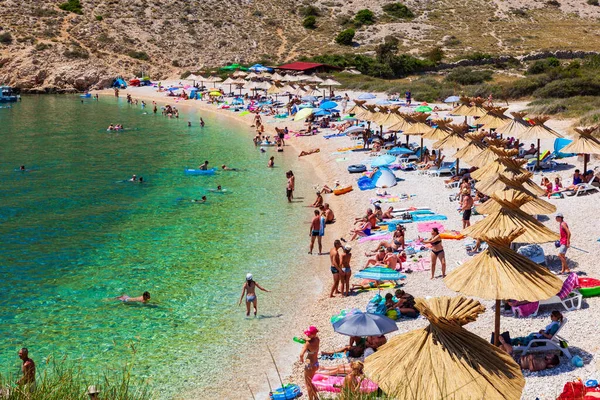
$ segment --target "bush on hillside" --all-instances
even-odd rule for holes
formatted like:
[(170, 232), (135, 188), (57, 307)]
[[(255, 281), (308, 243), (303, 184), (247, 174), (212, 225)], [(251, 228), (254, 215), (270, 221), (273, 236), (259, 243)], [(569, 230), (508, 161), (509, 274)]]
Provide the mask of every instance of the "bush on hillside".
[(300, 10), (300, 15), (305, 16), (303, 17), (313, 16), (315, 17), (320, 16), (321, 11), (317, 7), (310, 5), (307, 6), (303, 7)]
[(358, 11), (354, 18), (355, 23), (359, 24), (360, 25), (371, 25), (375, 23), (375, 16), (373, 12), (368, 9), (364, 9), (359, 11)]
[(480, 60), (491, 59), (493, 56), (491, 54), (479, 52), (475, 52), (466, 56), (465, 59), (476, 61), (482, 61)]
[(81, 6), (80, 0), (67, 0), (69, 1), (59, 4), (59, 8), (62, 10), (70, 12), (81, 15), (83, 14), (82, 4)]
[(406, 6), (401, 3), (388, 3), (382, 7), (383, 11), (389, 15), (397, 18), (404, 19), (411, 19), (415, 17), (414, 13)]
[(305, 17), (302, 24), (304, 28), (309, 29), (315, 29), (316, 27), (316, 17), (311, 15), (306, 17)]
[(462, 85), (471, 85), (480, 84), (486, 81), (492, 80), (493, 72), (489, 70), (473, 70), (469, 68), (460, 67), (453, 70), (444, 78), (448, 81), (458, 83)]
[(595, 6), (599, 6), (599, 1), (597, 0), (587, 0), (587, 4), (590, 5)]
[(149, 56), (146, 52), (142, 51), (129, 51), (127, 54), (129, 57), (140, 60), (147, 61), (151, 58)]
[(348, 46), (352, 45), (355, 34), (355, 33), (354, 29), (346, 29), (338, 34), (335, 40), (338, 44), (342, 45), (346, 45)]
[(436, 64), (440, 63), (442, 60), (444, 56), (444, 54), (443, 50), (439, 47), (435, 47), (429, 51), (424, 54), (425, 57), (432, 62)]
[(578, 96), (600, 96), (600, 79), (595, 77), (589, 76), (591, 77), (561, 79), (552, 81), (543, 87), (538, 89), (534, 93), (534, 97), (549, 98), (564, 98)]
[(9, 32), (5, 32), (0, 34), (0, 43), (7, 45), (11, 44), (13, 40), (12, 36)]
[(552, 69), (560, 66), (560, 62), (556, 57), (551, 57), (544, 60), (538, 60), (533, 63), (529, 67), (526, 72), (531, 75), (545, 73)]

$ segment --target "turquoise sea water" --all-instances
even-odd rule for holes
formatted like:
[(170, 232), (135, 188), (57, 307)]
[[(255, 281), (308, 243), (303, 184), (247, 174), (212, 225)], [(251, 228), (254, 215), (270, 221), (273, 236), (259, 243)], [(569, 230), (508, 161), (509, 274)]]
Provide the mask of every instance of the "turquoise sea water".
[[(270, 289), (294, 275), (292, 254), (307, 245), (290, 239), (305, 231), (305, 213), (298, 212), (299, 205), (288, 205), (284, 195), (286, 170), (295, 167), (293, 158), (272, 152), (261, 154), (252, 145), (250, 133), (245, 126), (217, 116), (202, 115), (208, 125), (202, 129), (196, 124), (198, 114), (185, 114), (178, 120), (171, 120), (113, 98), (81, 102), (74, 96), (27, 97), (10, 109), (0, 109), (0, 244), (0, 371), (17, 374), (19, 366), (16, 350), (25, 345), (39, 364), (47, 356), (83, 361), (91, 374), (122, 367), (126, 361), (135, 361), (134, 376), (148, 378), (160, 398), (170, 398), (188, 390), (208, 387), (221, 365), (246, 351), (240, 344), (247, 337), (268, 336), (276, 321), (284, 301), (281, 294), (259, 294), (263, 322), (245, 320), (237, 302), (246, 272), (253, 272), (258, 282)], [(222, 163), (245, 170), (241, 172), (221, 172), (212, 177), (183, 175), (184, 166), (195, 167), (206, 159), (214, 166)], [(147, 289), (152, 295), (151, 307), (106, 300), (125, 293), (136, 297)], [(111, 134), (104, 130), (112, 122), (134, 130)], [(206, 190), (219, 184), (231, 191), (227, 194), (212, 194)], [(136, 174), (148, 181), (141, 185), (123, 181)], [(277, 169), (266, 169), (267, 156), (275, 154)], [(189, 200), (207, 194), (208, 204), (193, 204)], [(30, 171), (24, 173), (13, 170), (23, 163)], [(192, 129), (187, 127), (188, 118), (194, 122)]]

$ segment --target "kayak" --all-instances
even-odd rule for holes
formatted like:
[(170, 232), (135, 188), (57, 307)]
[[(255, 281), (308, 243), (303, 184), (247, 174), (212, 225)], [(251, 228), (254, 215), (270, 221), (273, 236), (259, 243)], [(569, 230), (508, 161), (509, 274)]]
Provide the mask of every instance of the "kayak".
[(346, 187), (338, 189), (334, 189), (333, 193), (336, 195), (341, 195), (349, 192), (353, 190), (353, 187), (351, 186), (347, 186), (349, 187)]
[(600, 295), (600, 280), (594, 278), (582, 277), (579, 280), (580, 289), (579, 290), (583, 297), (592, 297)]
[(216, 171), (216, 169), (214, 168), (206, 170), (194, 169), (192, 169), (186, 168), (184, 171), (186, 175), (214, 175)]

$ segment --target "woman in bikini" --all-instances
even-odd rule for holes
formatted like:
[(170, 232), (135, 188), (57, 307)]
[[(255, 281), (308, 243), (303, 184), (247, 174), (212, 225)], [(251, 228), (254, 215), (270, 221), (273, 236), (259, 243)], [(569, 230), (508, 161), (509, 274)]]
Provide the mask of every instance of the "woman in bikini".
[(438, 228), (432, 228), (431, 234), (431, 238), (427, 240), (422, 241), (427, 244), (431, 244), (431, 278), (432, 280), (435, 276), (436, 263), (438, 259), (440, 260), (442, 272), (442, 278), (444, 278), (446, 274), (446, 263), (444, 251)]
[(263, 288), (254, 281), (251, 273), (246, 274), (246, 282), (243, 286), (242, 294), (239, 301), (238, 306), (240, 306), (245, 294), (246, 298), (246, 305), (247, 311), (246, 316), (249, 317), (251, 304), (254, 306), (254, 316), (258, 315), (257, 314), (257, 299), (255, 290), (257, 288), (265, 292), (270, 292)]
[(317, 327), (311, 326), (304, 332), (308, 339), (304, 345), (300, 355), (300, 362), (304, 364), (304, 358), (306, 354), (307, 362), (304, 367), (304, 372), (305, 384), (307, 388), (309, 400), (318, 400), (319, 398), (316, 389), (312, 383), (312, 379), (319, 368), (318, 356), (320, 343), (320, 339), (317, 335), (318, 331)]

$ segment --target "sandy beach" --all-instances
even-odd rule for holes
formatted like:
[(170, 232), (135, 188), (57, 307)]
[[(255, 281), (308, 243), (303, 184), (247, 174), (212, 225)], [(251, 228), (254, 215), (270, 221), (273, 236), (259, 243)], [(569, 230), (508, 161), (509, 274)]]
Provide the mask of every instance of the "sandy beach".
[[(337, 223), (328, 226), (323, 242), (324, 253), (330, 249), (334, 239), (342, 237), (349, 241), (354, 218), (363, 215), (375, 197), (375, 190), (360, 191), (355, 183), (360, 174), (352, 175), (346, 171), (350, 164), (369, 164), (369, 152), (349, 152), (336, 155), (337, 149), (352, 146), (356, 143), (349, 137), (322, 138), (330, 131), (326, 130), (315, 136), (293, 137), (286, 141), (285, 157), (297, 157), (301, 150), (319, 148), (320, 152), (300, 158), (299, 162), (307, 165), (307, 170), (315, 173), (297, 177), (297, 185), (303, 187), (305, 193), (314, 193), (310, 188), (326, 184), (332, 186), (335, 180), (340, 180), (342, 186), (353, 184), (354, 191), (341, 196), (325, 195), (325, 200), (335, 212)], [(559, 367), (535, 373), (525, 372), (526, 386), (521, 399), (555, 400), (565, 383), (579, 377), (585, 380), (598, 377), (597, 358), (600, 348), (597, 338), (597, 321), (600, 316), (600, 300), (596, 298), (585, 299), (581, 310), (567, 312), (557, 307), (544, 307), (537, 317), (517, 318), (504, 314), (501, 319), (501, 331), (510, 331), (512, 336), (523, 336), (544, 328), (550, 321), (549, 313), (558, 308), (569, 321), (560, 333), (569, 343), (570, 352), (584, 359), (585, 367), (577, 368), (563, 357)], [(305, 257), (306, 267), (314, 272), (315, 281), (308, 290), (302, 282), (296, 282), (286, 290), (304, 290), (310, 298), (306, 305), (296, 310), (297, 323), (278, 333), (281, 337), (270, 346), (285, 382), (291, 382), (303, 386), (303, 367), (297, 360), (301, 347), (292, 341), (292, 337), (301, 335), (303, 329), (311, 325), (318, 327), (322, 350), (331, 351), (348, 343), (348, 337), (334, 333), (329, 319), (344, 309), (357, 308), (364, 310), (368, 302), (378, 291), (369, 291), (346, 297), (328, 298), (332, 280), (328, 255), (307, 255)], [(571, 270), (581, 275), (600, 278), (600, 270), (594, 262), (598, 249), (599, 225), (596, 216), (600, 211), (600, 192), (588, 195), (548, 199), (564, 216), (572, 232), (572, 245), (582, 250), (570, 249), (567, 256)], [(427, 206), (437, 213), (448, 217), (447, 221), (440, 221), (447, 230), (462, 230), (461, 216), (457, 210), (458, 203), (450, 201), (449, 197), (457, 189), (445, 189), (444, 177), (428, 177), (412, 172), (395, 171), (395, 175), (402, 180), (394, 187), (386, 190), (392, 194), (410, 194), (410, 199), (403, 202), (381, 205), (384, 210), (390, 205), (396, 208)], [(218, 108), (203, 101), (183, 100), (177, 102), (151, 87), (122, 89), (120, 96), (131, 94), (134, 99), (157, 102), (159, 107), (168, 104), (175, 105), (181, 112), (180, 118), (185, 120), (187, 110), (193, 109), (227, 116), (251, 125), (254, 114), (241, 116), (237, 113)], [(448, 289), (441, 278), (438, 264), (437, 279), (430, 280), (430, 270), (409, 273), (402, 289), (416, 297), (456, 296), (455, 292)], [(257, 399), (268, 398), (268, 386), (263, 376), (267, 372), (271, 386), (279, 386), (279, 379), (272, 363), (262, 363), (252, 369), (251, 376), (246, 376), (250, 387)], [(552, 179), (559, 175), (565, 184), (570, 184), (574, 168), (582, 169), (582, 162), (575, 157), (558, 160), (560, 167), (552, 171), (537, 172), (532, 179), (538, 184), (543, 175)], [(475, 322), (468, 324), (467, 329), (487, 340), (493, 330), (494, 302), (479, 299), (486, 308), (486, 312)], [(465, 250), (464, 240), (444, 240), (448, 273), (470, 257)], [(377, 241), (352, 241), (352, 255), (353, 274), (364, 267), (367, 258), (364, 253), (377, 247)], [(268, 134), (273, 135), (275, 127), (299, 130), (304, 123), (264, 117)], [(428, 323), (422, 316), (414, 320), (402, 319), (397, 322), (399, 330), (387, 337), (424, 327)], [(553, 243), (543, 244), (547, 264), (552, 271), (560, 272), (560, 263)], [(548, 125), (567, 137), (571, 121), (549, 120)], [(406, 238), (429, 237), (427, 232), (417, 232), (417, 223), (406, 224)], [(305, 214), (308, 222), (313, 210), (305, 207), (313, 202), (314, 197), (305, 197), (297, 212)], [(540, 221), (557, 233), (558, 224), (552, 215), (540, 217)], [(523, 110), (527, 103), (510, 103), (509, 111)], [(553, 150), (553, 141), (542, 141), (542, 149)], [(243, 398), (238, 395), (230, 397), (224, 387), (220, 398)], [(587, 169), (592, 169), (600, 164), (593, 157)], [(114, 96), (112, 89), (98, 92), (106, 96)], [(207, 398), (206, 394), (192, 393), (193, 398)], [(267, 353), (256, 359), (264, 362), (269, 360)], [(321, 365), (333, 365), (341, 361), (323, 361)], [(446, 151), (446, 161), (453, 160), (451, 151)], [(291, 240), (305, 241), (308, 249), (308, 236)], [(472, 218), (472, 224), (484, 217), (477, 215)], [(438, 118), (446, 117), (448, 112), (438, 112)], [(356, 97), (356, 93), (348, 92), (351, 99)], [(431, 148), (432, 143), (426, 140), (424, 144)], [(419, 141), (414, 136), (409, 141)], [(262, 354), (266, 349), (256, 349)], [(246, 398), (252, 398), (248, 390)], [(248, 145), (253, 146), (249, 136)], [(440, 103), (439, 108), (448, 108)]]

